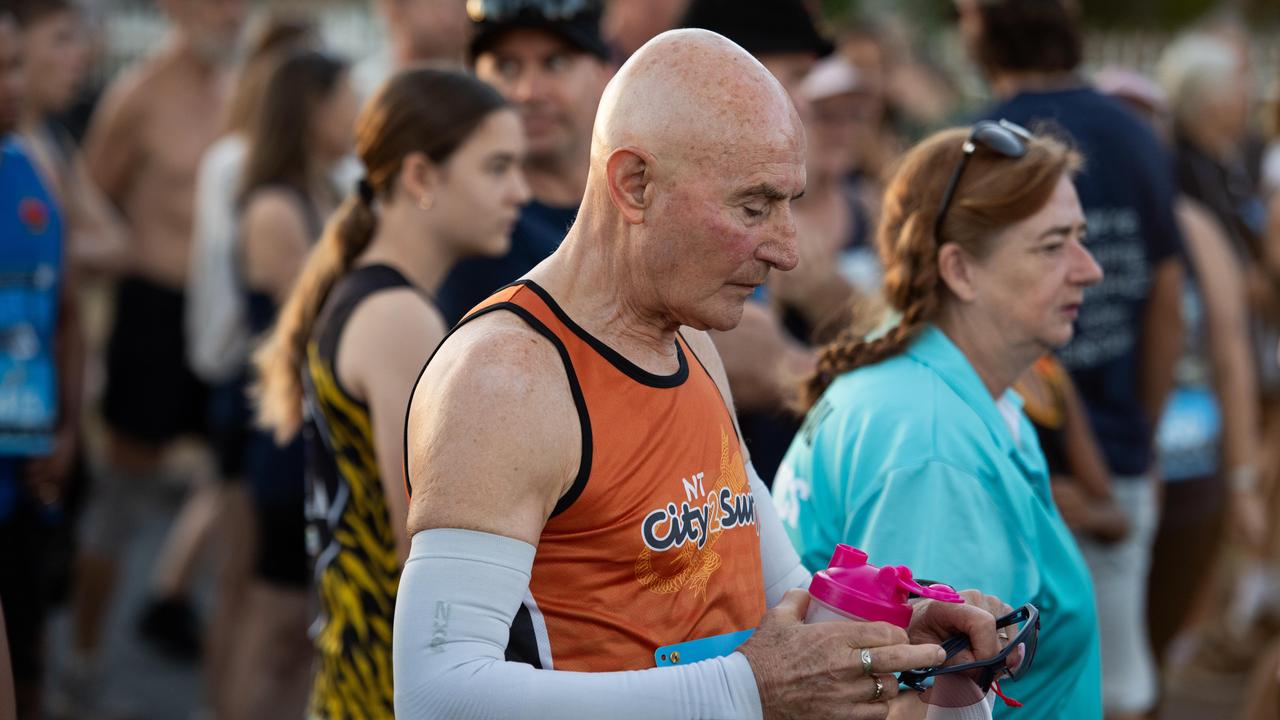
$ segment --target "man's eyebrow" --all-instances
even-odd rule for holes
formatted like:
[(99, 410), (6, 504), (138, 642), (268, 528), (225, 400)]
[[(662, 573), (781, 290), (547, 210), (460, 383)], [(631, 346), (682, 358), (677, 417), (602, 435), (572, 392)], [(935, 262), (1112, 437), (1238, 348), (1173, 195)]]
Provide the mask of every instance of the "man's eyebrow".
[(795, 195), (791, 195), (780, 188), (774, 185), (767, 183), (761, 183), (742, 190), (735, 194), (735, 199), (742, 199), (754, 197), (760, 197), (772, 201), (795, 200), (803, 196), (803, 190), (799, 193)]

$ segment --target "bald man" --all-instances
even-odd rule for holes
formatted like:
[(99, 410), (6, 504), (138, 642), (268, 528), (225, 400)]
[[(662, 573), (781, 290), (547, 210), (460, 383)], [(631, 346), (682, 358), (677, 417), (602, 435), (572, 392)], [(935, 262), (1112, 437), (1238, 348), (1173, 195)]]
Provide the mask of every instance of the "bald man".
[[(858, 648), (872, 648), (873, 673), (936, 664), (942, 653), (935, 644), (908, 644), (907, 633), (883, 623), (803, 624), (809, 577), (792, 551), (769, 497), (747, 461), (732, 416), (732, 397), (708, 329), (727, 330), (740, 321), (744, 301), (774, 269), (786, 271), (796, 265), (795, 231), (790, 204), (805, 188), (805, 136), (785, 91), (758, 62), (731, 41), (699, 29), (663, 33), (636, 52), (606, 89), (594, 128), (586, 195), (579, 216), (561, 247), (520, 281), (491, 297), (462, 321), (425, 368), (410, 405), (405, 457), (412, 495), (408, 521), (413, 538), (394, 617), (395, 699), (398, 718), (520, 717), (708, 718), (708, 717), (884, 717), (898, 683), (889, 675), (864, 676)], [(917, 607), (914, 641), (930, 643), (959, 630), (990, 654), (997, 648), (991, 614), (970, 605)]]

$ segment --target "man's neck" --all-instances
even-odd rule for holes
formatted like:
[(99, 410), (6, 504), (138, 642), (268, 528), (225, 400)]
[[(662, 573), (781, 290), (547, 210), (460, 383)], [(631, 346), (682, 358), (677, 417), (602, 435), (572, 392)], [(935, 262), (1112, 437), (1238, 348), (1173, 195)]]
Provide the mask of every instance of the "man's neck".
[(1075, 71), (1060, 71), (1048, 72), (1028, 71), (1024, 72), (1002, 71), (991, 74), (990, 85), (995, 95), (1002, 99), (1008, 99), (1022, 92), (1045, 92), (1078, 88), (1087, 84)]
[(40, 132), (45, 119), (45, 115), (43, 111), (29, 102), (24, 104), (17, 126), (14, 130), (28, 136), (34, 137)]
[(574, 207), (581, 204), (586, 185), (589, 166), (588, 158), (575, 158), (562, 160), (550, 159), (526, 162), (524, 172), (532, 194), (537, 201), (553, 207)]
[(650, 295), (641, 284), (644, 280), (625, 270), (625, 263), (618, 251), (629, 243), (619, 242), (615, 231), (598, 227), (591, 228), (575, 226), (555, 254), (531, 273), (530, 277), (543, 286), (563, 305), (563, 309), (574, 321), (603, 342), (646, 371), (662, 375), (674, 373), (678, 363), (675, 348), (675, 335), (681, 325), (653, 310), (642, 299)]

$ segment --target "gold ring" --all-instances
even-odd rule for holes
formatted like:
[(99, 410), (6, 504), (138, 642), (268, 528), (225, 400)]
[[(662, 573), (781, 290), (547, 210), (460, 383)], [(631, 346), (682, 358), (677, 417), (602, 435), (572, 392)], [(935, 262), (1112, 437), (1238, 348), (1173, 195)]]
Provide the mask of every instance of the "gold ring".
[(883, 697), (884, 684), (880, 677), (877, 675), (872, 676), (875, 683), (875, 691), (871, 702), (877, 702)]
[(872, 658), (871, 651), (868, 649), (864, 648), (860, 650), (860, 658), (862, 667), (862, 671), (865, 676), (869, 676), (872, 675)]

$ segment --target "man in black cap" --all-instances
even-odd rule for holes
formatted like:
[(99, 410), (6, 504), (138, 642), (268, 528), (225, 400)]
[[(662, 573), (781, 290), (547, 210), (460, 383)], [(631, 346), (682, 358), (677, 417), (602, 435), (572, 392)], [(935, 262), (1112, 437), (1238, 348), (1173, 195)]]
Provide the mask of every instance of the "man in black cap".
[(511, 249), (504, 257), (471, 259), (458, 264), (443, 284), (438, 299), (442, 311), (451, 324), (495, 290), (525, 274), (559, 247), (577, 212), (586, 185), (592, 126), (600, 97), (613, 72), (609, 49), (600, 32), (602, 9), (600, 0), (473, 0), (466, 5), (475, 30), (468, 54), (478, 77), (492, 84), (520, 110), (528, 141), (528, 153), (524, 170), (534, 198), (523, 210), (513, 232)]
[(799, 86), (818, 59), (831, 53), (834, 47), (818, 30), (810, 13), (801, 0), (693, 0), (682, 23), (683, 27), (707, 29), (723, 35), (748, 51), (784, 86), (803, 119), (807, 113), (807, 104), (799, 94)]

